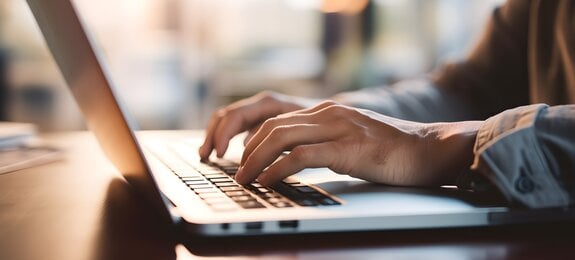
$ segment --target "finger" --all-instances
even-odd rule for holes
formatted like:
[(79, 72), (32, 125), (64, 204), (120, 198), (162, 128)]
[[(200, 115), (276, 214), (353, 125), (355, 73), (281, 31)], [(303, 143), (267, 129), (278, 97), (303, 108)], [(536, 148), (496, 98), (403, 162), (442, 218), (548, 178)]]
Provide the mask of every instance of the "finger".
[[(314, 107), (308, 109), (304, 109), (284, 114), (271, 119), (266, 120), (262, 125), (245, 143), (245, 148), (240, 165), (242, 166), (249, 155), (269, 134), (274, 129), (279, 126), (285, 126), (297, 124), (314, 124), (330, 120), (335, 115), (328, 113), (321, 113), (332, 107), (340, 104), (338, 104), (332, 101), (325, 101)], [(327, 131), (331, 131), (329, 128)]]
[(200, 146), (199, 151), (200, 157), (202, 161), (207, 161), (213, 149), (213, 138), (215, 130), (223, 114), (223, 110), (218, 110), (218, 112), (214, 113), (210, 119), (208, 126), (206, 129), (206, 136), (204, 140), (204, 143)]
[[(290, 117), (288, 116), (299, 114), (307, 114), (315, 112), (320, 110), (328, 106), (336, 104), (338, 104), (332, 101), (325, 101), (314, 107), (307, 108), (294, 111), (282, 114), (277, 116), (279, 118)], [(250, 129), (248, 133), (244, 139), (244, 146), (247, 146), (248, 143), (257, 132), (261, 128), (262, 124), (258, 124), (258, 125)]]
[(339, 134), (337, 130), (333, 131), (326, 131), (327, 126), (317, 125), (296, 125), (292, 126), (285, 126), (274, 129), (266, 139), (246, 157), (245, 162), (241, 168), (236, 174), (236, 180), (241, 183), (248, 183), (255, 179), (264, 169), (275, 161), (285, 150), (290, 149), (299, 145), (303, 145), (319, 143), (335, 139)]
[(242, 132), (251, 128), (266, 119), (274, 116), (279, 113), (279, 105), (275, 102), (253, 102), (250, 100), (243, 100), (233, 104), (228, 107), (227, 112), (222, 117), (214, 132), (212, 139), (213, 146), (216, 150), (218, 157), (222, 157), (228, 148), (229, 142), (234, 136)]
[(263, 186), (269, 186), (289, 176), (297, 173), (306, 168), (310, 168), (331, 167), (341, 154), (341, 152), (336, 147), (335, 143), (331, 142), (327, 142), (325, 143), (297, 146), (293, 151), (283, 158), (279, 160), (266, 169), (257, 179)]
[(264, 139), (268, 137), (273, 130), (279, 127), (287, 127), (300, 124), (308, 124), (308, 122), (313, 122), (314, 120), (309, 118), (309, 115), (293, 115), (289, 117), (278, 117), (266, 120), (255, 134), (251, 138), (245, 146), (243, 155), (239, 166), (243, 166), (247, 158), (253, 151)]
[(229, 141), (237, 134), (243, 131), (247, 128), (247, 124), (246, 119), (242, 118), (245, 116), (242, 112), (233, 112), (223, 117), (218, 125), (214, 131), (213, 138), (214, 148), (216, 151), (216, 156), (221, 158), (225, 153), (229, 145)]
[(251, 128), (248, 132), (245, 138), (244, 139), (244, 146), (246, 146), (256, 132), (260, 129), (262, 124), (258, 124), (257, 126)]
[[(338, 104), (332, 101), (325, 101), (314, 107), (294, 111), (282, 114), (276, 117), (279, 119), (290, 117), (294, 115), (304, 115), (314, 113), (323, 109), (329, 106), (335, 105)], [(257, 132), (261, 129), (262, 125), (263, 124), (260, 124), (255, 127), (251, 128), (247, 135), (244, 139), (244, 146), (247, 146), (250, 141)]]

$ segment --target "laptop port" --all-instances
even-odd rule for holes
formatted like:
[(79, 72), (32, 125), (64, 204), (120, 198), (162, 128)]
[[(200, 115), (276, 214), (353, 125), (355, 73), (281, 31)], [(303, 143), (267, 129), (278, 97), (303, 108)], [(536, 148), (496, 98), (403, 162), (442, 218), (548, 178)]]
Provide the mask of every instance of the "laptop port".
[(279, 227), (283, 229), (288, 228), (294, 229), (298, 227), (298, 223), (299, 224), (297, 220), (290, 220), (288, 221), (280, 221), (279, 223)]
[(261, 230), (263, 227), (263, 223), (261, 222), (249, 222), (245, 224), (245, 225), (246, 230)]
[(222, 223), (221, 225), (221, 229), (224, 230), (228, 230), (230, 228), (230, 224), (228, 223)]

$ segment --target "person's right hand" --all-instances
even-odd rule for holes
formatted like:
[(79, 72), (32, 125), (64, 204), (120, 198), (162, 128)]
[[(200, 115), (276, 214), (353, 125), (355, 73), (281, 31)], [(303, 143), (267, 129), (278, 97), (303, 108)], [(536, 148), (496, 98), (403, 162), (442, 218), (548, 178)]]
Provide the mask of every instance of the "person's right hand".
[(199, 155), (203, 161), (207, 161), (214, 148), (218, 157), (222, 158), (228, 147), (229, 141), (236, 135), (249, 129), (248, 140), (262, 122), (278, 115), (305, 108), (315, 103), (310, 99), (289, 96), (272, 92), (265, 91), (249, 98), (241, 100), (219, 109), (212, 115), (207, 127), (205, 140), (199, 151)]

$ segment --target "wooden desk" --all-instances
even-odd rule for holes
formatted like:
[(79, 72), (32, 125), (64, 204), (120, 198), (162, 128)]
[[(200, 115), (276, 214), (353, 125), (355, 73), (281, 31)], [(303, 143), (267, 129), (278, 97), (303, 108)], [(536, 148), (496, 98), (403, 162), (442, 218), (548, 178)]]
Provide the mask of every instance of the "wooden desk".
[(472, 259), (547, 259), (567, 258), (575, 256), (575, 223), (552, 223), (544, 225), (440, 230), (326, 234), (256, 238), (210, 239), (190, 237), (183, 239), (167, 227), (160, 225), (151, 211), (143, 204), (99, 150), (95, 140), (90, 134), (84, 132), (46, 135), (46, 140), (66, 151), (65, 159), (59, 162), (7, 174), (0, 175), (0, 259), (175, 259), (210, 258), (214, 256), (249, 257), (348, 259), (355, 258), (381, 258)]

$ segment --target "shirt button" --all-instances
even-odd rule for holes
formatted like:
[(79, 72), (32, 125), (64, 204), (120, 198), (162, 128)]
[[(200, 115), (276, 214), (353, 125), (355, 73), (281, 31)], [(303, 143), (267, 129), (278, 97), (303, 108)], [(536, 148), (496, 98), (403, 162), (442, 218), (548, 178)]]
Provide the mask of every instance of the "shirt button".
[(535, 183), (530, 178), (526, 176), (526, 174), (522, 172), (518, 179), (515, 182), (515, 189), (522, 194), (529, 193), (533, 192), (535, 189)]

